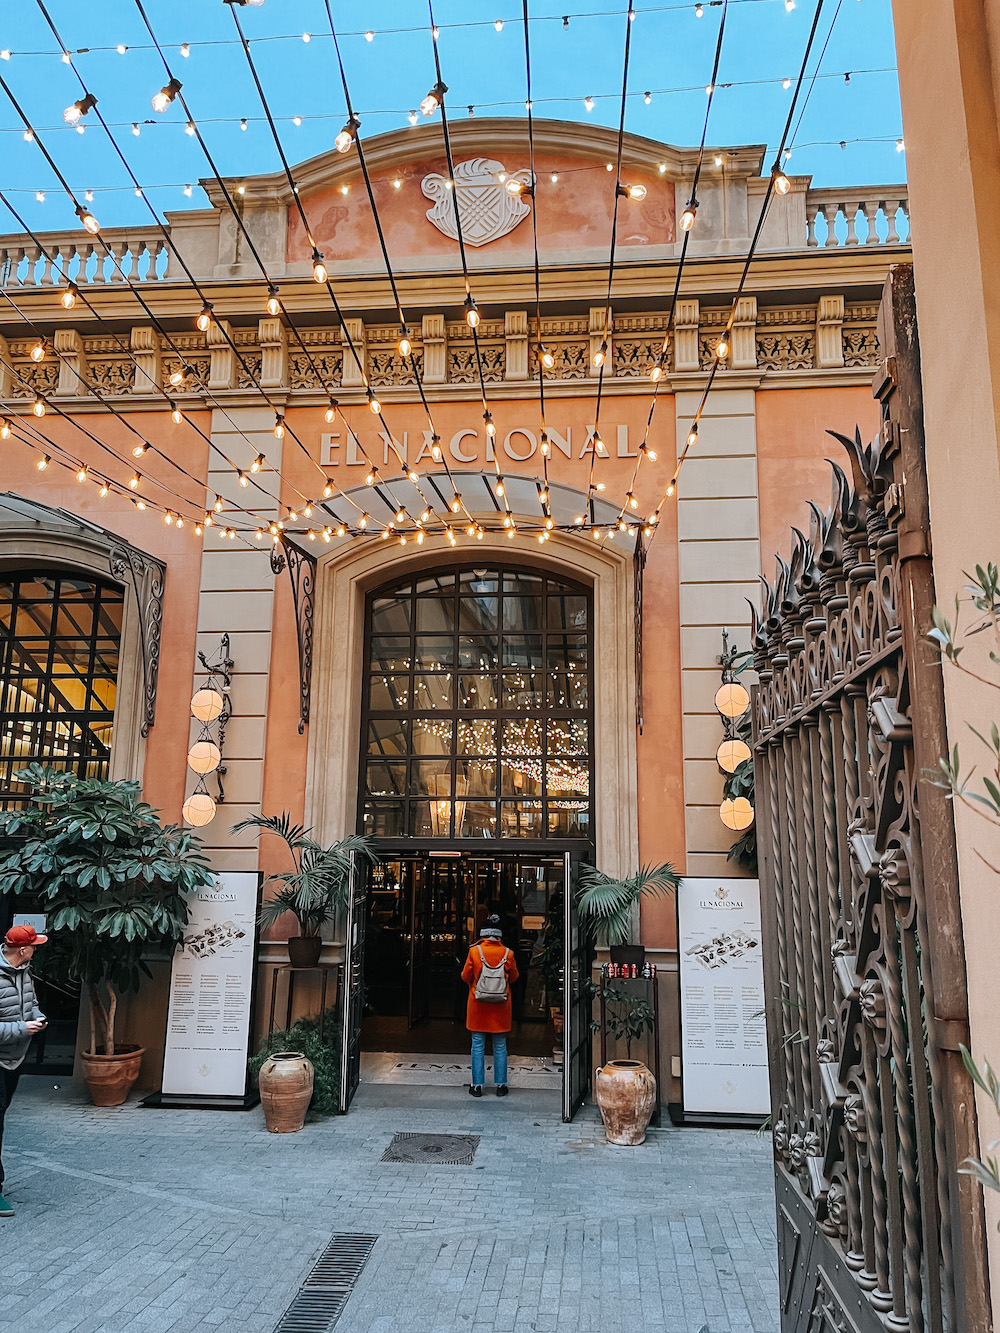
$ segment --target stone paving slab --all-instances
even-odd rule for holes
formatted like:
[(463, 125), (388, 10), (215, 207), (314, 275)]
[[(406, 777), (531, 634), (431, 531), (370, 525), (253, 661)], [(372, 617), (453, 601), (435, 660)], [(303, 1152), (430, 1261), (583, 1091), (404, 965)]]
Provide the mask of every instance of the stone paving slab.
[[(5, 1161), (15, 1218), (0, 1221), (1, 1317), (20, 1333), (188, 1333), (270, 1333), (333, 1232), (378, 1233), (379, 1241), (337, 1327), (339, 1333), (620, 1333), (637, 1327), (667, 1333), (776, 1333), (779, 1328), (770, 1143), (748, 1131), (667, 1128), (650, 1132), (646, 1145), (630, 1150), (607, 1145), (596, 1111), (586, 1107), (571, 1126), (560, 1123), (557, 1097), (535, 1090), (476, 1101), (457, 1089), (363, 1084), (350, 1115), (308, 1126), (297, 1135), (268, 1135), (259, 1109), (248, 1113), (91, 1107), (78, 1088), (25, 1077), (7, 1119)], [(380, 1159), (395, 1132), (479, 1134), (480, 1144), (472, 1166), (381, 1163)]]

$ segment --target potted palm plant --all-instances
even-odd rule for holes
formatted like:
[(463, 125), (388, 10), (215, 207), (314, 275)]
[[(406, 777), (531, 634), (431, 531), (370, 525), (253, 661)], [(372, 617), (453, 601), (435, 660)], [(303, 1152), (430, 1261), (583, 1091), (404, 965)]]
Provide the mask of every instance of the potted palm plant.
[(643, 945), (629, 942), (633, 927), (635, 909), (642, 897), (664, 897), (674, 894), (681, 879), (669, 862), (656, 867), (645, 866), (632, 876), (616, 878), (586, 864), (579, 867), (576, 889), (579, 913), (600, 947), (609, 947), (612, 962), (642, 965), (646, 959)]
[(36, 900), (45, 912), (47, 929), (65, 940), (69, 976), (88, 988), (90, 1007), (90, 1047), (81, 1054), (87, 1086), (96, 1105), (121, 1105), (139, 1074), (143, 1048), (117, 1041), (116, 1024), (119, 995), (139, 990), (143, 974), (152, 976), (145, 958), (157, 949), (171, 952), (182, 939), (188, 919), (187, 896), (212, 883), (213, 876), (196, 836), (180, 827), (162, 824), (156, 810), (140, 800), (139, 783), (88, 778), (34, 764), (15, 775), (28, 789), (25, 807), (0, 813), (0, 835), (14, 840), (0, 860), (0, 892)]
[[(232, 828), (233, 834), (249, 829), (275, 836), (286, 844), (292, 868), (268, 875), (264, 882), (265, 896), (258, 914), (262, 929), (272, 926), (288, 911), (297, 919), (300, 933), (286, 941), (292, 967), (315, 967), (322, 949), (321, 929), (346, 904), (352, 853), (369, 861), (375, 861), (372, 840), (360, 835), (351, 835), (325, 848), (310, 836), (310, 830), (292, 823), (288, 812), (279, 815), (247, 817)], [(267, 897), (268, 885), (277, 886), (276, 892)]]

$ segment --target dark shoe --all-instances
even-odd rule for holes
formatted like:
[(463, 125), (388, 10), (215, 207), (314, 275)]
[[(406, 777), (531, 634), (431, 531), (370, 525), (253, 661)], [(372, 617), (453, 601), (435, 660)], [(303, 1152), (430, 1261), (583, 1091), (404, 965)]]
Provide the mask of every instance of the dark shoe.
[(504, 1097), (508, 1095), (508, 1086), (505, 1084), (496, 1086), (496, 1097)]
[(478, 1098), (482, 1096), (482, 1085), (470, 1085), (469, 1090), (470, 1095)]
[(14, 1210), (7, 1200), (0, 1193), (0, 1217), (9, 1217), (14, 1216)]

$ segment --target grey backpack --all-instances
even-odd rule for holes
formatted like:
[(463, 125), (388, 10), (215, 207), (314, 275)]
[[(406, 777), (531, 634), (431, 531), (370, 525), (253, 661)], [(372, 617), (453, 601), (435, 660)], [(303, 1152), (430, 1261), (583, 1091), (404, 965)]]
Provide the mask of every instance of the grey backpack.
[(475, 985), (474, 998), (478, 1001), (489, 1003), (504, 1003), (507, 999), (507, 983), (505, 967), (509, 951), (505, 949), (502, 960), (495, 966), (491, 966), (487, 963), (481, 946), (477, 946), (482, 965), (482, 969)]

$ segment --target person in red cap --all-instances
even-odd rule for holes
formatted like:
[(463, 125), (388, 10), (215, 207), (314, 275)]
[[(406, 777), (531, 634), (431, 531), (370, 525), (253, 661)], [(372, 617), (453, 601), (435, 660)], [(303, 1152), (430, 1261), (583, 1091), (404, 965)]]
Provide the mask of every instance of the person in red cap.
[(0, 1217), (13, 1216), (14, 1211), (3, 1196), (4, 1170), (2, 1160), (2, 1146), (4, 1119), (20, 1077), (20, 1070), (32, 1036), (44, 1029), (48, 1022), (38, 1006), (29, 967), (36, 946), (47, 942), (47, 936), (38, 934), (31, 925), (15, 925), (7, 931), (0, 954)]

